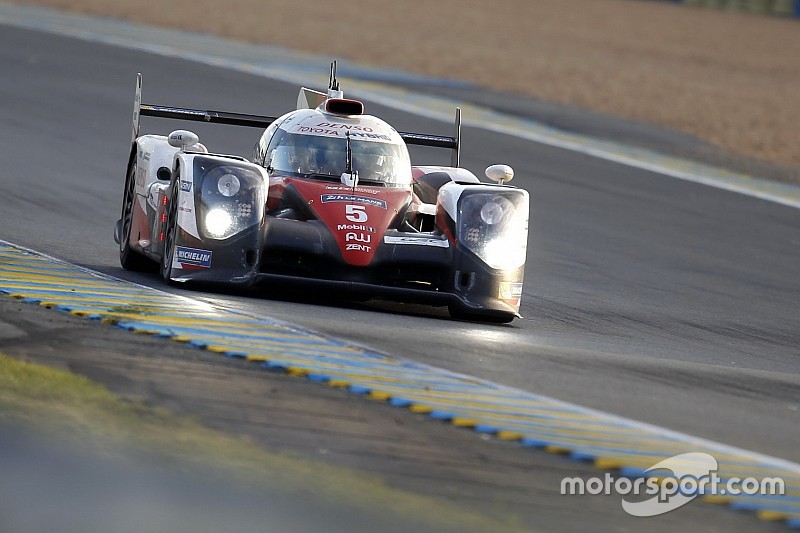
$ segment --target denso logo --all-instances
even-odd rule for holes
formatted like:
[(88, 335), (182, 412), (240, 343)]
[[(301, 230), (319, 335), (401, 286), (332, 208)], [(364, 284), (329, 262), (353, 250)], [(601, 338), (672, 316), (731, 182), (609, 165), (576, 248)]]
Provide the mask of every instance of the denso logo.
[(331, 128), (335, 128), (347, 130), (362, 131), (370, 133), (374, 132), (373, 128), (357, 125), (351, 125), (332, 123), (325, 122), (317, 124), (318, 127)]
[(369, 227), (364, 225), (352, 224), (340, 224), (336, 226), (338, 231), (366, 231), (374, 233), (375, 231), (374, 227)]

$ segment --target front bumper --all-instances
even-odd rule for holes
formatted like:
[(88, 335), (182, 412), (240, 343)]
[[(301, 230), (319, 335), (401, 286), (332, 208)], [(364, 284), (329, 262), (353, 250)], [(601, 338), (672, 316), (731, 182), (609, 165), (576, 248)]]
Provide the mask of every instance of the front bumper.
[[(454, 307), (463, 312), (488, 315), (507, 314), (518, 315), (524, 266), (512, 271), (493, 270), (470, 251), (450, 242), (444, 247), (381, 242), (370, 266), (356, 267), (346, 264), (332, 235), (321, 223), (271, 219), (264, 228), (254, 228), (230, 240), (217, 242), (185, 240), (178, 245), (209, 251), (212, 255), (209, 266), (173, 269), (173, 280), (240, 285), (274, 287), (310, 294), (321, 292), (333, 293), (345, 299), (376, 299)], [(391, 237), (409, 234), (390, 231), (387, 235)]]

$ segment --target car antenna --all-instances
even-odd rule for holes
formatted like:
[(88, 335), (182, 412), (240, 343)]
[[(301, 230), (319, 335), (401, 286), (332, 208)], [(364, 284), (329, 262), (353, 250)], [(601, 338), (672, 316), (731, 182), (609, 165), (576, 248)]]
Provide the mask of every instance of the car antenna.
[(337, 61), (335, 60), (331, 63), (330, 78), (328, 92), (327, 96), (329, 99), (334, 98), (343, 98), (343, 93), (340, 89), (336, 74), (337, 74)]
[(339, 91), (339, 85), (338, 81), (336, 77), (337, 62), (335, 59), (331, 64), (330, 76), (329, 87), (330, 90)]

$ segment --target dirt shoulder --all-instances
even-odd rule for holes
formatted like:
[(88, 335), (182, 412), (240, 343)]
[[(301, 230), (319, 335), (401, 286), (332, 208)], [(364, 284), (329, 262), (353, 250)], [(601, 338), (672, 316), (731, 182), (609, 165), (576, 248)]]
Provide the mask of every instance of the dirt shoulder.
[(497, 90), (655, 124), (697, 136), (735, 154), (795, 168), (793, 180), (800, 182), (800, 98), (796, 98), (800, 80), (800, 23), (794, 20), (680, 6), (667, 2), (619, 0), (505, 0), (465, 4), (458, 0), (381, 2), (362, 0), (334, 3), (318, 0), (233, 0), (223, 3), (201, 0), (175, 0), (167, 4), (153, 0), (131, 3), (96, 0), (29, 0), (21, 3), (53, 6), (70, 11), (122, 18), (142, 23), (207, 32), (234, 39), (271, 44), (374, 66), (391, 67), (431, 76), (463, 80)]

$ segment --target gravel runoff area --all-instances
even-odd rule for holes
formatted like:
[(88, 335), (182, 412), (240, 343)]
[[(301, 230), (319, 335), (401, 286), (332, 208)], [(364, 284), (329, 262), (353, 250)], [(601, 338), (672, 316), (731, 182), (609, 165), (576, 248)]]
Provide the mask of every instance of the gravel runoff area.
[(117, 17), (147, 24), (207, 32), (234, 39), (271, 44), (374, 66), (391, 67), (431, 76), (463, 80), (494, 89), (660, 125), (697, 136), (732, 153), (792, 168), (790, 180), (800, 182), (800, 97), (800, 23), (796, 20), (683, 6), (667, 2), (635, 0), (505, 0), (464, 3), (460, 0), (351, 0), (347, 2), (276, 0), (193, 0), (110, 2), (103, 0), (30, 0), (16, 3), (45, 5), (80, 13)]

